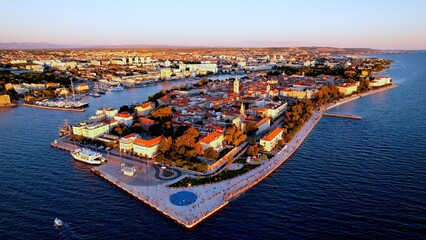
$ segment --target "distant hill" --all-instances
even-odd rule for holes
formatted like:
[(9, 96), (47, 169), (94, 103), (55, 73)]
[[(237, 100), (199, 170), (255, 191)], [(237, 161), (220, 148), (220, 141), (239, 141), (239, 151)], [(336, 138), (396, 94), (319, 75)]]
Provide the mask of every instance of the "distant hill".
[[(69, 44), (55, 44), (47, 42), (15, 42), (1, 43), (0, 41), (0, 50), (36, 50), (45, 49), (49, 50), (54, 49), (170, 49), (213, 48), (237, 48), (239, 47), (223, 46), (189, 46), (167, 45), (134, 44), (110, 45), (93, 45), (85, 44), (87, 45)], [(389, 52), (389, 50), (378, 50), (367, 48), (339, 48), (333, 47), (305, 46), (303, 47), (272, 47), (278, 49), (285, 49), (294, 48), (318, 51), (323, 52), (335, 53), (339, 54), (348, 53), (376, 53)], [(263, 48), (261, 47), (253, 47), (256, 48)], [(243, 47), (246, 48), (251, 48), (249, 47)]]
[(19, 50), (42, 49), (76, 49), (99, 48), (111, 49), (122, 48), (130, 49), (135, 48), (166, 48), (170, 49), (175, 48), (206, 48), (202, 46), (184, 46), (162, 45), (136, 44), (111, 45), (82, 45), (60, 44), (56, 44), (45, 42), (10, 42), (8, 43), (0, 43), (0, 49), (5, 50)]
[(31, 49), (59, 49), (68, 48), (72, 48), (75, 46), (69, 45), (62, 45), (54, 44), (46, 42), (11, 42), (7, 43), (0, 43), (0, 49), (7, 50), (12, 50)]

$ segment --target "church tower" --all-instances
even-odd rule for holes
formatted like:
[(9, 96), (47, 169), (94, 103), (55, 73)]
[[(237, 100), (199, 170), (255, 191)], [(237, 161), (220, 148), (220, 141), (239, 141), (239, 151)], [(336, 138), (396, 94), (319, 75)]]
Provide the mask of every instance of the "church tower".
[(240, 114), (245, 115), (245, 111), (244, 104), (241, 102)]
[(237, 76), (234, 82), (234, 93), (239, 94), (239, 81)]

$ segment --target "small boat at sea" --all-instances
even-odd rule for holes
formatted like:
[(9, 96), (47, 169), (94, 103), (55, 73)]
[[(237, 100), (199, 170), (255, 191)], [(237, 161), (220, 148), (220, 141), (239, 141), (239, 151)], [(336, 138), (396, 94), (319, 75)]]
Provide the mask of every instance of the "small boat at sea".
[(72, 157), (76, 160), (79, 161), (93, 165), (99, 165), (105, 162), (105, 158), (102, 155), (102, 154), (92, 151), (93, 150), (82, 148), (84, 149), (79, 148), (71, 152)]
[(63, 222), (58, 218), (55, 218), (54, 221), (54, 225), (57, 227), (62, 227), (63, 226)]

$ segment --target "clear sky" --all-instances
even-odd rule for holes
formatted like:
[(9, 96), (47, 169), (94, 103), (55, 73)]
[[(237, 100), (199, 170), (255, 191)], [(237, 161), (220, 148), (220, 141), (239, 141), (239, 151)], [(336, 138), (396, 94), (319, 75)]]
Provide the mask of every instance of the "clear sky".
[(0, 42), (47, 42), (59, 44), (144, 44), (167, 45), (255, 47), (296, 46), (366, 47), (380, 49), (426, 49), (426, 0), (304, 0), (295, 1), (277, 0), (213, 0), (155, 0), (149, 1), (133, 0), (0, 0)]

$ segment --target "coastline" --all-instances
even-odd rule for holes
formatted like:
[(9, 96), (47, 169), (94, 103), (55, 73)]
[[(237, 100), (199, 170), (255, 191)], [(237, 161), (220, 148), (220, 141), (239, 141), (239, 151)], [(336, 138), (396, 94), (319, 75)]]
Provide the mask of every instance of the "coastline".
[(0, 109), (5, 108), (15, 108), (19, 105), (18, 104), (12, 103), (8, 104), (2, 104), (0, 105)]
[(340, 100), (340, 101), (333, 104), (330, 104), (330, 106), (325, 107), (325, 111), (329, 110), (340, 105), (344, 104), (357, 99), (364, 97), (381, 92), (396, 88), (401, 86), (398, 84), (392, 84), (392, 85), (367, 91), (367, 92), (351, 96), (347, 98)]
[[(388, 90), (399, 86), (398, 84), (389, 86), (369, 91), (362, 94), (352, 96), (335, 103), (331, 103), (325, 106), (320, 110), (314, 110), (311, 117), (296, 134), (286, 145), (287, 149), (282, 149), (272, 158), (258, 167), (248, 172), (231, 179), (226, 180), (205, 185), (173, 188), (167, 186), (173, 183), (165, 181), (160, 184), (152, 185), (136, 184), (134, 179), (123, 176), (119, 171), (118, 164), (111, 161), (103, 165), (95, 167), (91, 169), (94, 173), (102, 178), (143, 202), (187, 228), (193, 228), (213, 214), (217, 212), (228, 204), (232, 200), (239, 196), (260, 182), (271, 174), (293, 155), (321, 119), (324, 112), (337, 106), (344, 104), (362, 97)], [(198, 197), (194, 203), (186, 206), (182, 206), (172, 205), (169, 200), (172, 195), (182, 191), (189, 191), (195, 193)], [(186, 176), (174, 180), (178, 181)]]

